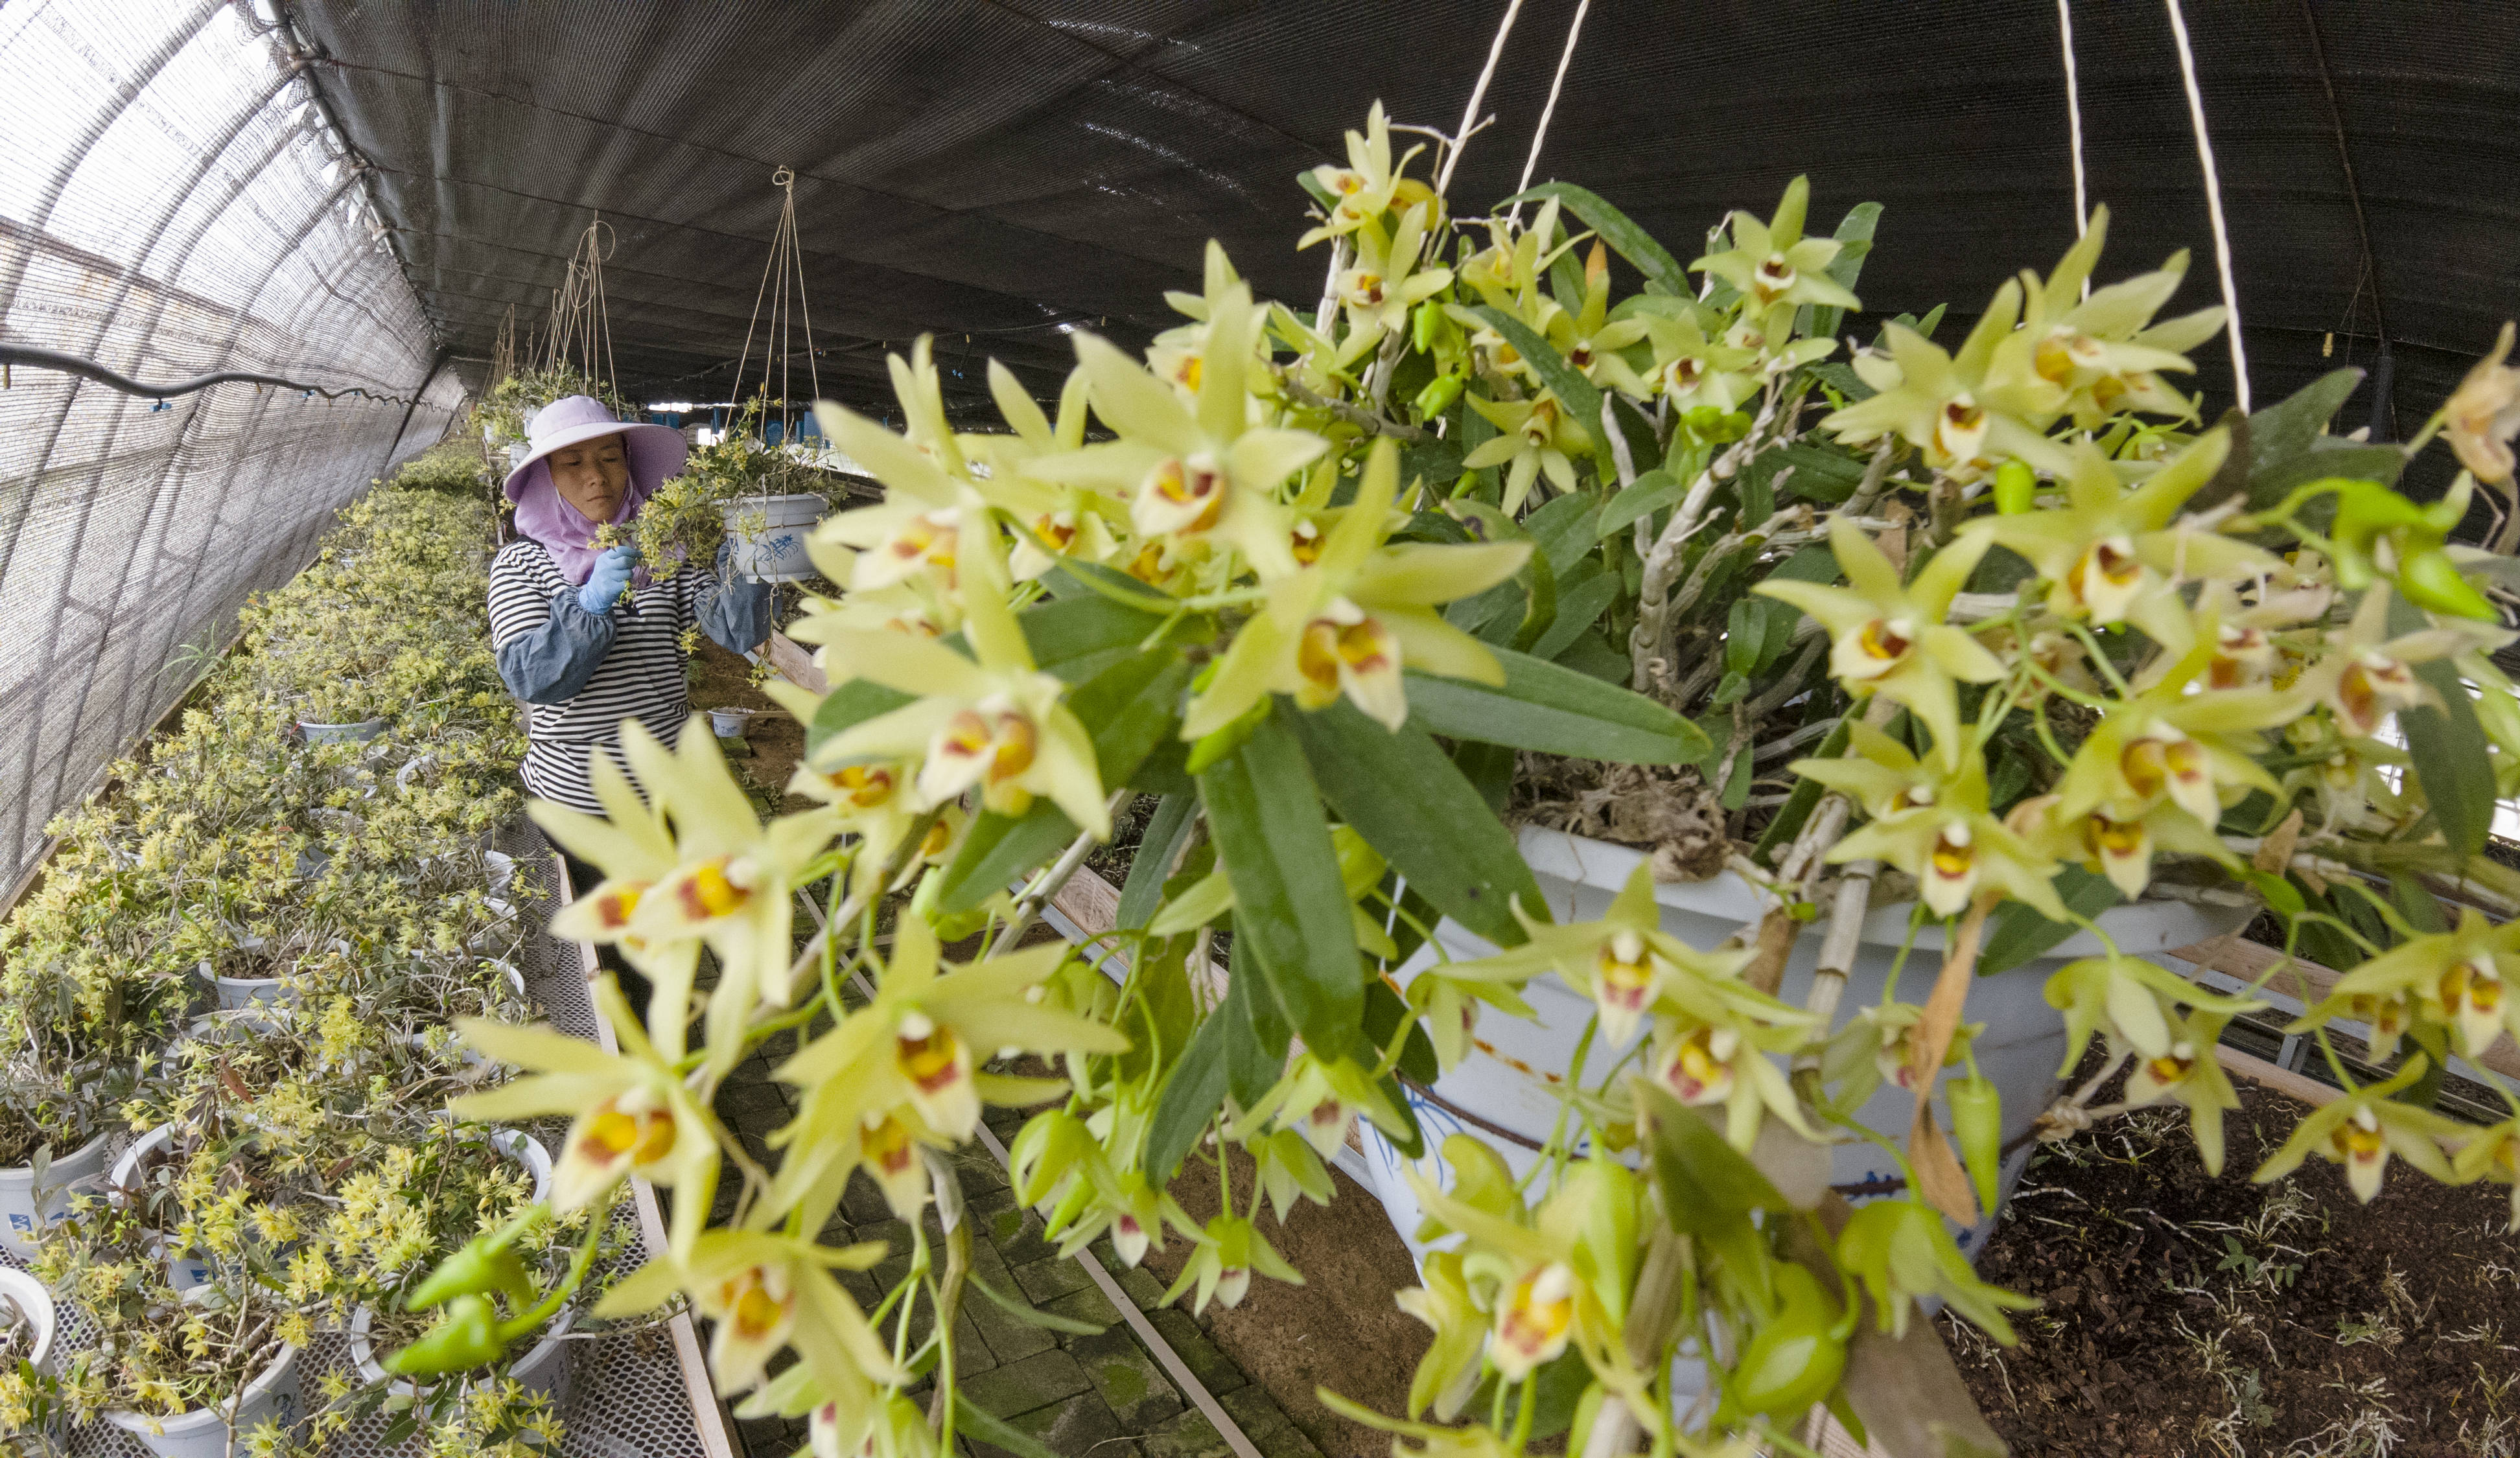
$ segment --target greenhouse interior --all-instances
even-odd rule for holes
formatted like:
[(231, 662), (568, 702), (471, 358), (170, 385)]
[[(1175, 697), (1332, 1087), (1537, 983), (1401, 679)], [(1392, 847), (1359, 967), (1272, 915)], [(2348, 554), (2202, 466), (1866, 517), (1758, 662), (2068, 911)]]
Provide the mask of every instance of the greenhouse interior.
[(0, 1454), (82, 1458), (1523, 1458), (2520, 1455), (2520, 11), (2369, 0), (1677, 7), (1551, 0), (1242, 3), (0, 0)]

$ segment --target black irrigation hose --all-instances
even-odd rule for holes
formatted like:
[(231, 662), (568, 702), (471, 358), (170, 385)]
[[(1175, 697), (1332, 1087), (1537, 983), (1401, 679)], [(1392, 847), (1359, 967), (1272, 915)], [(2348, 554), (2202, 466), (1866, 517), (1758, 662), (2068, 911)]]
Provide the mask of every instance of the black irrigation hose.
[(322, 395), (329, 400), (354, 395), (376, 402), (401, 403), (416, 407), (416, 397), (372, 392), (362, 387), (336, 390), (271, 376), (240, 372), (220, 372), (163, 385), (149, 385), (131, 379), (94, 361), (64, 352), (27, 345), (0, 342), (0, 366), (22, 365), (82, 376), (129, 395), (158, 399), (183, 395), (227, 382), (246, 382)]

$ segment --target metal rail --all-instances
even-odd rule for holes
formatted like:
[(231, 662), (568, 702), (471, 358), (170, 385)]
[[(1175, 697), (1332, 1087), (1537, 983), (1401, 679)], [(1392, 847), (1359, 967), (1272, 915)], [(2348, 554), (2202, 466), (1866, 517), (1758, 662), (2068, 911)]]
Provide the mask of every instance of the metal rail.
[(372, 401), (418, 405), (418, 397), (380, 393), (358, 386), (335, 389), (277, 376), (246, 372), (219, 372), (162, 385), (153, 385), (133, 380), (93, 360), (61, 351), (29, 345), (0, 342), (0, 366), (25, 366), (79, 375), (126, 394), (158, 400), (187, 394), (227, 382), (246, 382), (321, 395), (330, 400), (356, 395)]

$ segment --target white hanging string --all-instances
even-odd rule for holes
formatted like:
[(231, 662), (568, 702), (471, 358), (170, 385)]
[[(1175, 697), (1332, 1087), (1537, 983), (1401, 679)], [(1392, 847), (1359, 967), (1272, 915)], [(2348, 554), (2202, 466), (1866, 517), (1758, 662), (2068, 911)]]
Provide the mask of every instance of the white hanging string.
[[(1579, 1), (1543, 112), (1537, 125), (1515, 192), (1519, 194), (1528, 188), (1588, 11), (1590, 0)], [(1514, 222), (1518, 223), (1520, 204), (1517, 200), (1511, 214)]]
[[(2057, 0), (2057, 5), (2069, 123), (2069, 135), (2074, 199), (2074, 214), (2078, 241), (2088, 233), (2089, 211), (2076, 56), (2069, 0)], [(2091, 290), (2090, 278), (2086, 276), (2081, 285), (2081, 295), (2088, 300)]]
[(1482, 70), (1476, 82), (1452, 145), (1445, 153), (1434, 181), (1435, 192), (1442, 194), (1447, 191), (1451, 177), (1476, 122), (1479, 108), (1496, 69), (1508, 34), (1518, 15), (1522, 0), (1509, 0)]
[(2251, 394), (2224, 208), (2190, 43), (2180, 0), (2165, 0), (2182, 73), (2182, 78), (2206, 190), (2222, 291), (2227, 311), (2226, 329), (2232, 363), (2236, 404), (2244, 415), (2251, 409)]

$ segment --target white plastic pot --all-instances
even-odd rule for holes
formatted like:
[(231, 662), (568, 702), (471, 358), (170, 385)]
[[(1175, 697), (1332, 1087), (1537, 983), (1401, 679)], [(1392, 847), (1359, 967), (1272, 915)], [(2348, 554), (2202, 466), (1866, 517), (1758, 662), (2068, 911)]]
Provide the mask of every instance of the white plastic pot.
[(749, 721), (759, 711), (739, 707), (718, 707), (707, 710), (715, 736), (721, 739), (740, 739), (745, 733)]
[[(1561, 1108), (1555, 1093), (1594, 1007), (1591, 997), (1550, 974), (1523, 988), (1536, 1023), (1489, 1011), (1478, 1023), (1471, 1052), (1432, 1085), (1442, 1102), (1538, 1145), (1548, 1138)], [(2005, 1143), (2022, 1135), (2052, 1101), (2065, 1039), (2061, 1014), (2044, 1000), (2044, 984), (2062, 963), (2107, 950), (2090, 931), (2078, 931), (2045, 954), (1972, 984), (1963, 1018), (1987, 1025), (1971, 1045), (1978, 1069), (2001, 1091)], [(1561, 922), (1598, 919), (1643, 856), (1635, 849), (1527, 825), (1518, 840), (1552, 914)], [(1707, 882), (1655, 885), (1663, 929), (1694, 948), (1710, 949), (1761, 916), (1768, 903), (1750, 884), (1729, 872)], [(2110, 909), (2097, 918), (2122, 952), (2141, 957), (2240, 929), (2251, 908), (2148, 903)], [(1834, 1027), (1881, 1000), (1889, 969), (1908, 933), (1910, 906), (1878, 906), (1868, 914)], [(1405, 1158), (1369, 1125), (1362, 1127), (1368, 1165), (1392, 1222), (1418, 1259), (1428, 1249), (1414, 1239), (1421, 1212), (1402, 1173)], [(1535, 1149), (1503, 1138), (1410, 1090), (1431, 1164), (1438, 1186), (1450, 1186), (1450, 1172), (1435, 1152), (1447, 1135), (1463, 1131), (1486, 1140), (1519, 1175), (1537, 1160)], [(1851, 1141), (1833, 1149), (1832, 1185), (1854, 1202), (1895, 1192), (1898, 1169), (1873, 1143)], [(1921, 1002), (1941, 970), (1942, 928), (1920, 929), (1899, 984), (1905, 999)], [(1896, 1141), (1905, 1139), (1913, 1108), (1911, 1093), (1887, 1084), (1858, 1112), (1866, 1125)], [(1778, 996), (1799, 1007), (1808, 994), (1825, 922), (1806, 930), (1791, 952)], [(1495, 947), (1448, 919), (1434, 935), (1456, 960), (1490, 955)], [(1598, 1038), (1586, 1056), (1585, 1082), (1598, 1083), (1628, 1049)], [(2002, 1201), (1979, 1225), (1959, 1236), (1960, 1249), (1974, 1260), (1995, 1224)], [(1438, 959), (1428, 946), (1400, 969), (1404, 985)], [(2003, 1200), (2031, 1152), (2026, 1145), (2004, 1164)]]
[[(546, 1335), (503, 1374), (529, 1392), (547, 1396), (554, 1414), (563, 1413), (571, 1388), (568, 1341), (563, 1338), (572, 1323), (572, 1313), (564, 1309), (552, 1323)], [(375, 1314), (364, 1306), (355, 1309), (348, 1327), (350, 1354), (366, 1386), (386, 1381), (389, 1375), (381, 1365), (370, 1334)], [(417, 1396), (420, 1388), (409, 1379), (393, 1378), (391, 1392), (406, 1398)], [(463, 1380), (468, 1388), (475, 1379), (468, 1376)]]
[[(561, 1340), (573, 1321), (572, 1313), (564, 1309), (554, 1321), (546, 1336), (506, 1373), (528, 1391), (548, 1396), (555, 1414), (563, 1408), (570, 1389), (566, 1342)], [(532, 1198), (538, 1203), (548, 1197), (553, 1165), (546, 1147), (522, 1130), (501, 1129), (491, 1135), (491, 1142), (531, 1173), (533, 1183)], [(353, 1360), (368, 1384), (383, 1381), (388, 1375), (377, 1360), (369, 1335), (374, 1315), (366, 1306), (355, 1309), (348, 1330)], [(406, 1396), (416, 1394), (417, 1387), (408, 1380), (396, 1379), (393, 1392)]]
[(745, 577), (768, 582), (795, 581), (813, 575), (815, 569), (806, 551), (807, 536), (831, 508), (822, 497), (810, 494), (794, 494), (748, 499), (727, 504), (724, 510), (729, 536), (732, 570)]
[(388, 722), (385, 717), (376, 717), (356, 722), (331, 723), (297, 721), (296, 726), (307, 744), (316, 745), (370, 741), (383, 733)]
[(31, 1275), (12, 1267), (0, 1265), (0, 1297), (8, 1300), (31, 1322), (35, 1333), (32, 1348), (25, 1357), (38, 1372), (45, 1372), (58, 1325), (57, 1311), (49, 1291)]
[(287, 1428), (295, 1425), (303, 1409), (295, 1347), (284, 1347), (278, 1359), (227, 1403), (159, 1419), (122, 1408), (104, 1412), (107, 1422), (136, 1436), (150, 1451), (167, 1458), (229, 1458), (231, 1418), (239, 1436), (269, 1420)]
[(105, 1166), (107, 1136), (101, 1133), (77, 1149), (51, 1160), (41, 1191), (37, 1190), (32, 1166), (0, 1168), (0, 1247), (22, 1257), (33, 1254), (35, 1237), (41, 1228), (68, 1216), (73, 1197), (92, 1187)]

